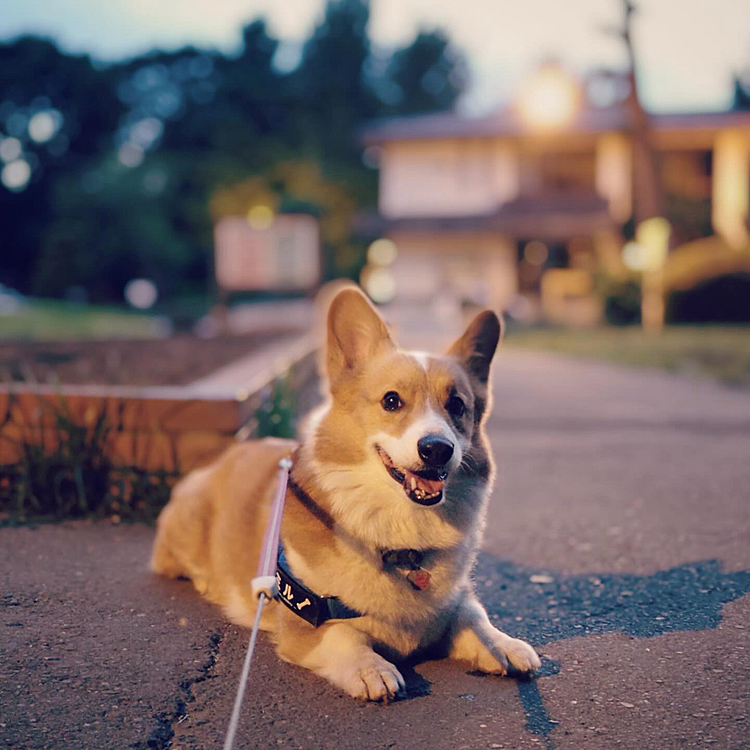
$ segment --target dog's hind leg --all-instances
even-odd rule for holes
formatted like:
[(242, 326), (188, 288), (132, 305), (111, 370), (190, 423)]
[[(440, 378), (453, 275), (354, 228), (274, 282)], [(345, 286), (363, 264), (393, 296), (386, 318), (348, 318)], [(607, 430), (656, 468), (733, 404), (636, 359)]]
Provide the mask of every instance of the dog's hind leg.
[(209, 553), (208, 534), (212, 503), (207, 481), (208, 472), (205, 468), (190, 473), (174, 487), (169, 502), (162, 511), (157, 521), (157, 531), (151, 559), (151, 569), (158, 574), (174, 578), (183, 576), (191, 579), (198, 592), (206, 596), (209, 586)]
[(477, 670), (494, 674), (507, 674), (509, 663), (516, 670), (522, 672), (531, 672), (540, 667), (541, 662), (535, 650), (525, 641), (513, 638), (495, 628), (490, 622), (486, 612), (477, 599), (470, 594), (459, 608), (450, 635), (449, 657), (468, 662)]
[(175, 578), (186, 575), (186, 572), (175, 557), (169, 548), (164, 539), (158, 536), (153, 548), (150, 564), (151, 570), (166, 577)]

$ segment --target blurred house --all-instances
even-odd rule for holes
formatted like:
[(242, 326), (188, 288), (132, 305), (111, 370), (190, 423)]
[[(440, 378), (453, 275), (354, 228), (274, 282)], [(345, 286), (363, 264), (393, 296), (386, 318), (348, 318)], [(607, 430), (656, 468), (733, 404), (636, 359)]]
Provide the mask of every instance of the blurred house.
[[(518, 106), (473, 119), (447, 113), (389, 119), (372, 124), (364, 134), (367, 155), (377, 155), (380, 172), (378, 213), (363, 217), (359, 228), (372, 236), (387, 236), (399, 249), (393, 268), (398, 298), (427, 300), (446, 290), (460, 299), (507, 309), (529, 318), (539, 314), (581, 323), (597, 320), (601, 314), (600, 304), (593, 292), (594, 271), (601, 270), (614, 274), (623, 271), (621, 253), (626, 229), (632, 222), (632, 147), (627, 110), (622, 103), (602, 108), (576, 103), (572, 95), (559, 101), (556, 123), (554, 108), (540, 111), (535, 121), (532, 100), (529, 112)], [(750, 110), (710, 113), (652, 115), (652, 141), (657, 151), (675, 245), (715, 233), (733, 248), (747, 245), (747, 218), (750, 201)]]

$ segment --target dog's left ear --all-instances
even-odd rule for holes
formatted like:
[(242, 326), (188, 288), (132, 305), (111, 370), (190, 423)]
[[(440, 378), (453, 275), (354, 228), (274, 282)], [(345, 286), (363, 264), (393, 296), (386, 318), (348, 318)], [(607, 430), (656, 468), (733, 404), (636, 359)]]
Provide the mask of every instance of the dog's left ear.
[(496, 314), (490, 310), (485, 310), (474, 318), (464, 333), (448, 350), (448, 355), (457, 358), (466, 369), (483, 383), (487, 382), (489, 374), (490, 365), (503, 331), (503, 324)]
[(329, 308), (327, 324), (327, 344), (326, 361), (329, 381), (333, 382), (345, 371), (356, 371), (366, 364), (372, 357), (388, 348), (395, 347), (383, 320), (364, 294), (354, 287), (342, 289), (334, 298)]

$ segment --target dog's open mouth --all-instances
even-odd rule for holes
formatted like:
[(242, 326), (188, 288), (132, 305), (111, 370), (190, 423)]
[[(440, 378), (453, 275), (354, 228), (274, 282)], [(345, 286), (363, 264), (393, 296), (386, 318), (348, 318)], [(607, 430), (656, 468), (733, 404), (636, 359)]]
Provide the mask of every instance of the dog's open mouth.
[(376, 449), (386, 469), (395, 482), (401, 485), (409, 499), (419, 504), (427, 506), (437, 504), (442, 499), (445, 480), (448, 474), (446, 469), (438, 470), (434, 469), (412, 470), (397, 467), (393, 462), (390, 457), (380, 446), (376, 445)]

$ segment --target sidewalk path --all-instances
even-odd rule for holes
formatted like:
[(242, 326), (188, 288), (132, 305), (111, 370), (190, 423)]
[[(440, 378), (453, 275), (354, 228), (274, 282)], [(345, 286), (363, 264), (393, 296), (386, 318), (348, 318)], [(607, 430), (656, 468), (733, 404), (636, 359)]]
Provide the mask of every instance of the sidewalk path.
[[(277, 660), (266, 637), (259, 642), (239, 732), (240, 748), (393, 748), (455, 750), (474, 748), (645, 749), (750, 748), (750, 393), (662, 373), (577, 361), (554, 355), (500, 351), (495, 370), (495, 409), (488, 425), (499, 470), (476, 578), (480, 595), (498, 626), (533, 642), (545, 657), (539, 678), (526, 682), (469, 675), (458, 663), (430, 662), (406, 672), (413, 693), (431, 693), (388, 706), (359, 705), (308, 673)], [(152, 531), (142, 527), (72, 524), (0, 532), (0, 748), (221, 748), (248, 635), (194, 595), (190, 583), (162, 581), (146, 571)]]
[(281, 324), (289, 329), (290, 333), (267, 345), (189, 384), (194, 393), (224, 394), (230, 398), (253, 392), (266, 383), (273, 373), (283, 372), (286, 367), (314, 346), (309, 333), (310, 327), (314, 314), (314, 306), (311, 299), (297, 299), (235, 305), (227, 311), (227, 324), (230, 331), (235, 334), (273, 330)]

